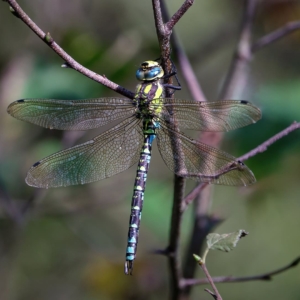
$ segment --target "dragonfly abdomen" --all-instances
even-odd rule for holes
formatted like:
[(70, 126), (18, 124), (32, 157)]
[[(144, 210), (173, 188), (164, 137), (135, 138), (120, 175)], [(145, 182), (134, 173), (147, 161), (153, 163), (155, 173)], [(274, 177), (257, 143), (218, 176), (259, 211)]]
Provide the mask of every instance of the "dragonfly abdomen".
[(124, 270), (126, 274), (132, 274), (133, 266), (133, 262), (136, 255), (140, 224), (142, 209), (143, 208), (144, 194), (146, 183), (147, 175), (150, 163), (151, 157), (152, 143), (155, 137), (155, 132), (153, 129), (152, 133), (149, 133), (149, 129), (147, 125), (144, 129), (144, 141), (140, 156), (135, 180), (134, 189), (131, 206), (131, 213), (129, 222), (128, 241), (126, 252), (126, 257), (125, 268)]

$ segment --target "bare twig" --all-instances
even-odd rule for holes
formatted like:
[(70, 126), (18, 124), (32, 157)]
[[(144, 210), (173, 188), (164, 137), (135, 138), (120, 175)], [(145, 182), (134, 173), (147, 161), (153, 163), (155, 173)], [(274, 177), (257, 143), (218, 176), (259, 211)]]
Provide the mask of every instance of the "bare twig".
[(107, 87), (127, 97), (132, 99), (135, 94), (131, 92), (113, 82), (109, 80), (104, 76), (102, 76), (86, 68), (80, 64), (76, 61), (59, 46), (53, 39), (50, 34), (51, 33), (46, 33), (41, 30), (30, 18), (23, 10), (18, 3), (14, 0), (6, 0), (14, 10), (14, 14), (16, 15), (42, 40), (63, 59), (67, 64), (67, 66), (77, 71), (95, 81), (102, 84)]
[[(264, 281), (268, 281), (272, 280), (272, 277), (276, 275), (280, 274), (292, 268), (297, 266), (300, 262), (300, 257), (297, 257), (297, 258), (287, 265), (283, 267), (273, 271), (271, 271), (267, 273), (257, 275), (241, 277), (223, 276), (217, 277), (213, 277), (212, 280), (216, 283), (221, 283), (238, 282), (259, 281), (263, 280)], [(182, 281), (183, 286), (184, 285), (191, 285), (189, 286), (208, 284), (209, 282), (207, 278), (203, 278), (201, 279), (186, 279)]]
[[(197, 101), (206, 101), (206, 99), (197, 78), (193, 70), (190, 62), (184, 51), (183, 47), (181, 46), (175, 31), (173, 30), (171, 37), (172, 52), (176, 57), (179, 63), (181, 71), (181, 73), (190, 92), (193, 99)], [(161, 0), (161, 7), (164, 19), (169, 19), (166, 6), (165, 1)]]
[[(179, 248), (180, 232), (181, 220), (184, 210), (182, 206), (184, 193), (184, 186), (185, 182), (183, 178), (175, 176), (174, 185), (174, 194), (172, 215), (169, 246), (166, 250), (159, 253), (169, 256), (169, 261), (171, 280), (172, 299), (177, 299), (183, 291), (181, 284), (182, 270), (180, 265)], [(200, 86), (189, 62), (183, 50), (180, 46), (174, 31), (172, 37), (173, 52), (177, 57), (184, 77), (192, 96), (195, 100), (202, 101), (206, 100)], [(160, 3), (164, 19), (167, 20), (169, 19), (166, 6), (164, 1), (161, 1)], [(192, 262), (187, 264), (194, 267), (194, 259), (190, 255), (186, 257)]]
[(152, 4), (153, 8), (154, 16), (155, 23), (158, 35), (158, 37), (161, 37), (166, 34), (165, 33), (164, 21), (163, 20), (162, 13), (161, 9), (160, 2), (159, 0), (152, 0)]
[(217, 296), (212, 292), (208, 289), (203, 289), (210, 294), (211, 296), (212, 294), (212, 297), (216, 300), (217, 300)]
[(220, 100), (226, 99), (230, 99), (236, 94), (238, 94), (237, 89), (242, 90), (244, 87), (247, 80), (247, 75), (248, 71), (247, 68), (249, 63), (251, 59), (251, 46), (252, 28), (254, 15), (256, 8), (257, 4), (257, 0), (246, 0), (245, 3), (244, 15), (242, 19), (242, 23), (240, 35), (236, 50), (230, 66), (229, 72), (225, 80), (220, 96)]
[(217, 289), (214, 283), (214, 281), (210, 275), (206, 267), (206, 264), (204, 263), (200, 263), (202, 264), (199, 264), (204, 272), (206, 276), (208, 281), (212, 287), (214, 291), (214, 293), (210, 292), (212, 291), (206, 290), (207, 291), (217, 300), (222, 300), (222, 298)]
[(275, 135), (263, 143), (247, 153), (242, 156), (238, 158), (238, 160), (243, 161), (244, 161), (254, 156), (259, 153), (261, 153), (267, 150), (268, 147), (280, 139), (292, 132), (300, 128), (300, 123), (294, 122), (288, 127)]
[(180, 293), (182, 273), (179, 251), (180, 233), (180, 229), (182, 221), (182, 211), (181, 206), (183, 201), (184, 195), (185, 185), (185, 181), (182, 177), (175, 176), (174, 183), (174, 188), (173, 205), (172, 212), (170, 233), (168, 251), (169, 249), (169, 263), (171, 280), (172, 292), (172, 298), (175, 299)]
[[(245, 2), (244, 15), (242, 19), (241, 32), (235, 53), (233, 57), (228, 75), (227, 74), (219, 99), (231, 98), (238, 88), (243, 88), (247, 78), (247, 68), (251, 58), (251, 53), (250, 49), (251, 43), (251, 35), (253, 19), (256, 6), (258, 0), (246, 0)], [(195, 214), (193, 235), (191, 236), (189, 250), (193, 248), (192, 253), (199, 253), (200, 250), (205, 238), (204, 232), (206, 227), (213, 227), (216, 223), (207, 224), (207, 216), (211, 201), (211, 193), (212, 187), (205, 184), (200, 184), (201, 186), (196, 187), (187, 197), (182, 207), (184, 210), (194, 196), (198, 195), (201, 197), (196, 199), (196, 208), (197, 210)], [(204, 132), (201, 137), (201, 141), (215, 147), (219, 145), (222, 139), (223, 134), (219, 133)], [(196, 268), (191, 259), (187, 254), (185, 259), (184, 276), (187, 277), (193, 277)], [(185, 293), (187, 296), (190, 292), (190, 288), (186, 286)]]
[[(251, 58), (251, 53), (250, 49), (251, 43), (251, 36), (252, 26), (255, 9), (257, 4), (257, 0), (245, 0), (244, 14), (242, 20), (240, 36), (237, 45), (231, 64), (229, 71), (227, 75), (219, 98), (221, 99), (230, 99), (237, 90), (237, 88), (243, 88), (247, 78), (247, 68)], [(191, 237), (189, 249), (194, 245), (193, 253), (199, 253), (202, 245), (205, 239), (205, 236), (199, 234), (205, 229), (200, 226), (204, 224), (207, 226), (213, 226), (213, 224), (209, 225), (205, 223), (205, 212), (207, 216), (210, 207), (211, 199), (211, 193), (212, 187), (207, 185), (204, 190), (205, 185), (197, 188), (186, 199), (184, 206), (191, 202), (192, 196), (196, 195), (199, 190), (202, 190), (201, 198), (196, 198), (196, 206), (197, 210), (195, 215), (193, 236)], [(201, 137), (201, 142), (217, 147), (221, 142), (223, 135), (220, 133), (216, 133), (204, 132)], [(186, 259), (184, 277), (193, 277), (196, 270), (196, 266), (191, 264), (191, 259), (187, 254)], [(187, 296), (190, 292), (190, 287), (185, 287), (185, 293)], [(202, 239), (197, 239), (200, 235)]]
[(172, 35), (171, 40), (173, 47), (173, 51), (175, 54), (179, 63), (181, 71), (181, 73), (184, 79), (188, 89), (191, 94), (193, 100), (198, 101), (205, 101), (207, 100), (202, 90), (194, 71), (190, 62), (183, 48), (181, 47), (176, 34), (175, 31)]
[[(282, 138), (294, 131), (298, 129), (300, 129), (300, 123), (296, 122), (293, 122), (292, 124), (285, 129), (278, 133), (247, 153), (236, 159), (242, 162), (243, 162), (256, 155), (259, 153), (262, 153), (266, 151), (268, 147)], [(185, 197), (184, 202), (182, 205), (182, 210), (184, 211), (187, 207), (188, 205), (192, 203), (197, 196), (201, 193), (208, 184), (209, 183), (200, 183)]]
[(184, 200), (184, 205), (183, 203), (182, 207), (183, 212), (191, 202), (192, 203), (196, 197), (200, 196), (199, 195), (204, 189), (208, 184), (209, 183), (202, 183), (204, 182), (200, 183), (186, 196)]
[(183, 4), (178, 10), (165, 25), (168, 30), (171, 31), (175, 25), (181, 18), (192, 5), (193, 5), (194, 1), (195, 0), (185, 0)]
[(254, 42), (251, 48), (252, 53), (262, 49), (262, 48), (275, 42), (289, 34), (294, 32), (295, 31), (300, 29), (300, 21), (294, 21), (286, 24), (282, 27), (268, 34)]
[[(169, 258), (171, 289), (172, 292), (171, 299), (177, 299), (181, 293), (180, 289), (181, 289), (180, 281), (182, 277), (182, 273), (180, 263), (179, 250), (180, 230), (182, 214), (181, 205), (183, 201), (184, 195), (185, 179), (175, 175), (174, 184), (174, 190), (173, 205), (171, 223), (170, 236), (168, 250)], [(172, 69), (172, 64), (170, 60), (171, 49), (170, 46), (170, 36), (172, 32), (172, 29), (175, 24), (183, 15), (192, 4), (194, 1), (185, 1), (184, 5), (174, 14), (167, 26), (163, 23), (163, 17), (161, 7), (161, 2), (158, 0), (152, 0), (155, 21), (158, 39), (161, 51), (162, 67), (167, 73), (171, 73)], [(172, 147), (180, 152), (180, 144), (175, 141)], [(168, 78), (166, 83), (171, 84), (172, 77)], [(172, 96), (167, 92), (166, 96), (168, 97)], [(166, 13), (166, 8), (164, 5), (164, 10)]]
[[(194, 2), (194, 0), (185, 0), (182, 6), (178, 10), (165, 25), (163, 19), (162, 13), (161, 4), (160, 0), (152, 0), (153, 9), (154, 13), (154, 17), (157, 33), (158, 38), (161, 51), (162, 67), (169, 73), (171, 72), (172, 66), (169, 59), (171, 54), (170, 41), (170, 37), (172, 33), (172, 30), (174, 26), (181, 18), (192, 5)], [(166, 9), (164, 4), (165, 11)]]

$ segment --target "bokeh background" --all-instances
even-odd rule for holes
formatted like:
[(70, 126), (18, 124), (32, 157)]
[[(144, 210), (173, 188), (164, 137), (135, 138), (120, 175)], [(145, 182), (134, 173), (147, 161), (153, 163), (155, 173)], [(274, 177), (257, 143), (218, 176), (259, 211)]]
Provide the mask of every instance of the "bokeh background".
[[(60, 68), (63, 61), (22, 23), (9, 12), (7, 3), (2, 2), (0, 8), (1, 29), (0, 34), (0, 294), (0, 300), (68, 299), (77, 300), (112, 299), (166, 299), (168, 295), (168, 264), (164, 257), (152, 255), (150, 251), (167, 247), (172, 202), (173, 176), (163, 164), (155, 145), (146, 191), (138, 253), (133, 277), (123, 275), (128, 220), (135, 172), (135, 167), (111, 178), (93, 184), (47, 190), (37, 190), (26, 185), (24, 179), (29, 168), (36, 161), (56, 151), (87, 140), (97, 135), (102, 129), (84, 133), (51, 131), (13, 119), (6, 112), (7, 106), (15, 100), (23, 98), (47, 98), (70, 99), (116, 96), (112, 91), (70, 69)], [(227, 254), (215, 252), (209, 254), (207, 263), (212, 275), (248, 276), (271, 271), (290, 262), (300, 254), (300, 132), (294, 132), (247, 162), (257, 177), (257, 184), (246, 188), (225, 187), (219, 186), (214, 189), (211, 213), (225, 220), (215, 231), (221, 233), (244, 229), (251, 234), (242, 240), (236, 250)], [(136, 86), (135, 71), (142, 61), (160, 57), (152, 13), (151, 1), (106, 0), (96, 1), (31, 0), (19, 2), (33, 20), (81, 64), (131, 90)], [(255, 125), (226, 134), (221, 148), (236, 156), (244, 154), (295, 121), (300, 121), (300, 30), (258, 52), (250, 64), (248, 85), (235, 99), (250, 100), (263, 110), (263, 119)], [(243, 6), (240, 0), (198, 0), (176, 26), (176, 32), (192, 64), (201, 85), (208, 99), (217, 99), (237, 41)], [(217, 285), (224, 299), (290, 299), (300, 299), (300, 271), (299, 267), (277, 276), (270, 282), (254, 282)], [(300, 1), (269, 1), (260, 1), (254, 24), (254, 40), (291, 21), (300, 19)], [(185, 215), (182, 231), (182, 254), (185, 250), (191, 229), (192, 206)], [(191, 299), (212, 299), (201, 286), (194, 288)], [(170, 13), (176, 12), (182, 1), (174, 0), (167, 3)], [(178, 69), (183, 88), (175, 97), (182, 98), (190, 97)], [(194, 182), (188, 182), (187, 192), (194, 186)], [(204, 277), (200, 269), (197, 277)]]

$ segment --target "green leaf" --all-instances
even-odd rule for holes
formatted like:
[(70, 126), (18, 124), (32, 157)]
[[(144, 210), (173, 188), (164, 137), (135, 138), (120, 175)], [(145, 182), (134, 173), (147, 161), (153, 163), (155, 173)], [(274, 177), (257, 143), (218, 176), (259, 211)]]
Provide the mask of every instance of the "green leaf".
[(219, 250), (223, 251), (228, 252), (234, 248), (237, 244), (240, 239), (248, 234), (246, 231), (242, 230), (238, 230), (238, 231), (231, 233), (222, 234), (212, 233), (207, 235), (207, 244), (209, 249), (212, 250)]

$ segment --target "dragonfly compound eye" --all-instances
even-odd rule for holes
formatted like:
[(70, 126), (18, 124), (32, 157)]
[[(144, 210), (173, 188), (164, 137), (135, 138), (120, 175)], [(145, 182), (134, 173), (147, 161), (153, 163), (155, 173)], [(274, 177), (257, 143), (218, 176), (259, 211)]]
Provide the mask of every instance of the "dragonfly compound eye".
[(164, 73), (164, 72), (162, 68), (157, 61), (146, 61), (142, 63), (140, 67), (137, 71), (136, 74), (136, 78), (141, 81), (150, 81), (159, 79), (163, 77)]

